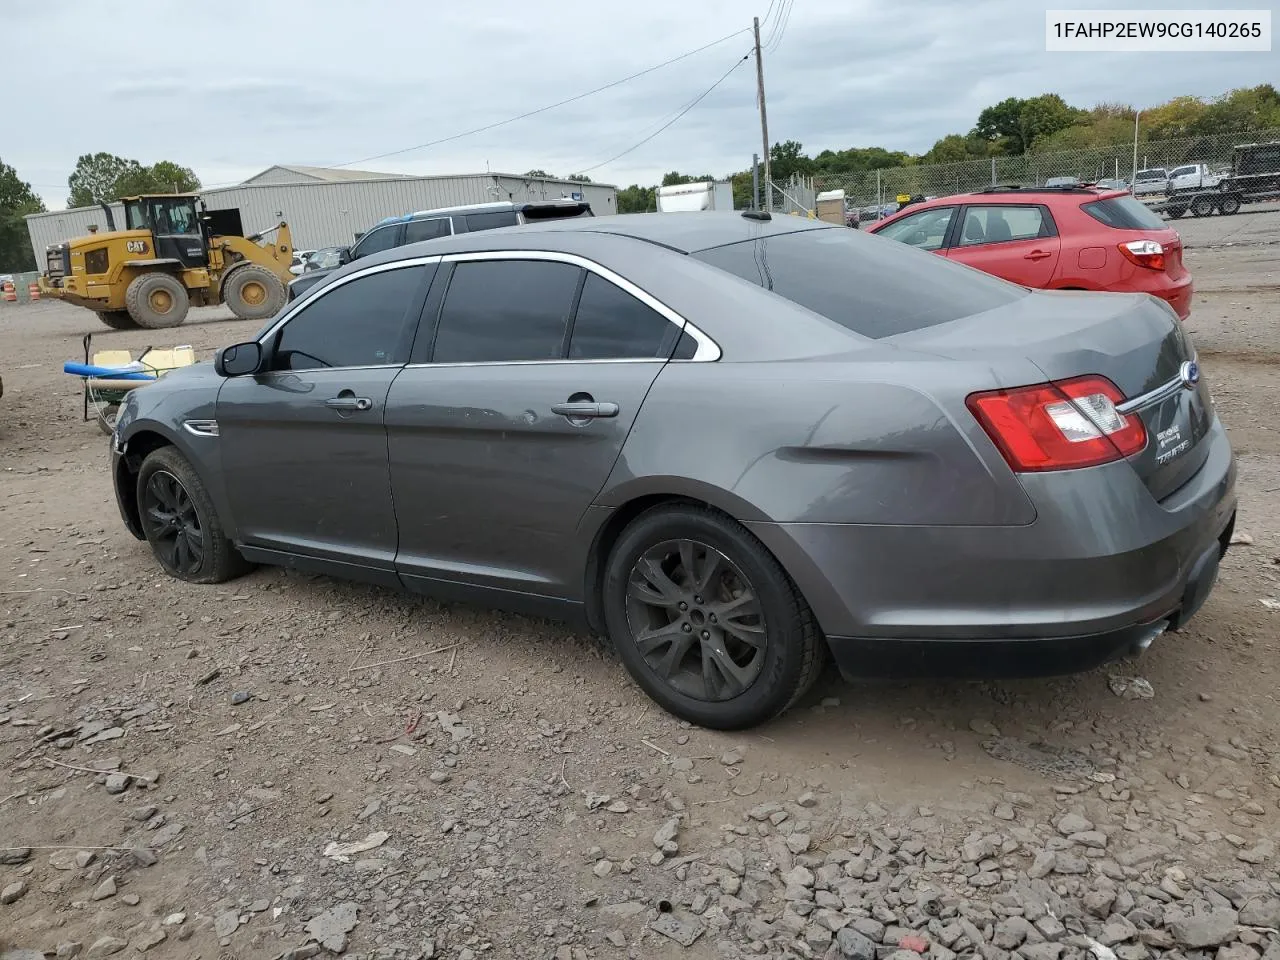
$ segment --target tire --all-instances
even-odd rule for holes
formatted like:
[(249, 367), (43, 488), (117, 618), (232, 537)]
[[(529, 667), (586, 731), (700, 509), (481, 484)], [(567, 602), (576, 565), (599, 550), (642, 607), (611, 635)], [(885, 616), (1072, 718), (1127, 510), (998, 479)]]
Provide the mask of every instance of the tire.
[(142, 328), (155, 329), (174, 327), (183, 323), (189, 311), (190, 301), (186, 290), (178, 279), (168, 273), (152, 272), (137, 277), (128, 286), (125, 298), (129, 316)]
[(172, 577), (189, 582), (205, 584), (221, 583), (247, 572), (252, 567), (239, 553), (224, 532), (207, 489), (187, 459), (173, 446), (157, 448), (144, 459), (137, 478), (137, 502), (143, 532), (160, 566)]
[[(625, 528), (606, 559), (601, 603), (609, 639), (632, 678), (651, 698), (673, 715), (704, 727), (723, 730), (741, 729), (765, 722), (787, 710), (811, 688), (825, 663), (825, 647), (811, 610), (779, 563), (748, 530), (724, 515), (703, 506), (659, 506), (640, 515)], [(710, 576), (710, 589), (701, 589), (683, 573), (688, 562), (699, 577)], [(636, 634), (658, 631), (665, 637), (643, 651)], [(736, 605), (734, 630), (727, 629), (729, 604)], [(750, 594), (756, 599), (743, 608), (742, 599)], [(728, 671), (716, 665), (731, 663)]]
[(109, 437), (113, 436), (117, 417), (119, 413), (120, 405), (115, 403), (104, 404), (98, 408), (96, 420), (99, 430)]
[(126, 309), (119, 311), (98, 311), (97, 315), (101, 322), (108, 327), (115, 330), (131, 330), (139, 328)]
[(1194, 200), (1189, 209), (1194, 217), (1206, 217), (1212, 215), (1214, 208), (1214, 203), (1212, 198), (1204, 197), (1199, 197)]
[(223, 286), (223, 299), (239, 319), (266, 319), (273, 316), (283, 308), (286, 302), (287, 291), (281, 280), (266, 268), (256, 264), (250, 264), (235, 269), (227, 278)]
[(1187, 207), (1183, 206), (1177, 206), (1173, 207), (1169, 207), (1166, 211), (1167, 215), (1172, 219), (1178, 219), (1185, 215), (1187, 211)]
[(1229, 194), (1222, 198), (1219, 204), (1219, 210), (1224, 215), (1233, 215), (1239, 212), (1241, 205), (1240, 196)]

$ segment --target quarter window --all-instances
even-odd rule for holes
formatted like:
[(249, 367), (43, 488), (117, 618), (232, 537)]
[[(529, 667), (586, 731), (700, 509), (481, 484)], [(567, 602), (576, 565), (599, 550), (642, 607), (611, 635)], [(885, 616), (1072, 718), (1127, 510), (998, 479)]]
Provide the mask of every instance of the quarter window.
[(678, 332), (674, 324), (616, 285), (593, 273), (588, 273), (575, 316), (570, 342), (569, 359), (632, 359), (667, 357)]
[(408, 244), (451, 235), (450, 219), (446, 217), (410, 221), (406, 226), (405, 243)]
[(518, 217), (514, 210), (485, 213), (469, 214), (466, 217), (468, 231), (475, 232), (518, 225)]
[(927, 251), (939, 250), (942, 246), (955, 211), (955, 207), (942, 207), (923, 211), (910, 215), (887, 226), (876, 232), (881, 236), (887, 237)]
[(278, 335), (273, 355), (273, 368), (279, 370), (304, 370), (360, 366), (402, 364), (407, 362), (412, 331), (409, 326), (410, 307), (416, 303), (419, 287), (424, 279), (424, 270), (435, 271), (435, 265), (397, 268), (378, 272), (345, 283), (311, 302), (286, 323)]
[(959, 243), (964, 246), (1033, 239), (1052, 235), (1052, 230), (1041, 208), (1037, 206), (1002, 205), (994, 206), (975, 206), (967, 208)]
[(397, 223), (384, 226), (373, 230), (360, 239), (351, 252), (352, 259), (356, 259), (397, 247), (396, 238), (401, 225)]
[(537, 361), (562, 358), (567, 325), (583, 271), (578, 267), (558, 262), (526, 260), (457, 262), (441, 310), (431, 359), (435, 363)]

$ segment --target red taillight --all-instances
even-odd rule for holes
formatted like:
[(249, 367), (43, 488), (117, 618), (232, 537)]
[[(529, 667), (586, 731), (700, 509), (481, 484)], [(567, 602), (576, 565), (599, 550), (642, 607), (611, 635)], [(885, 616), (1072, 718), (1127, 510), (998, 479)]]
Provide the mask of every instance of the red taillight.
[(1100, 376), (1087, 376), (1064, 381), (970, 395), (965, 402), (1015, 472), (1038, 472), (1088, 467), (1128, 457), (1144, 449), (1148, 438), (1142, 420), (1122, 414), (1115, 408), (1125, 397), (1113, 383)]
[(1147, 239), (1125, 242), (1118, 245), (1120, 252), (1131, 262), (1138, 266), (1154, 270), (1165, 270), (1166, 260), (1164, 247), (1157, 241)]

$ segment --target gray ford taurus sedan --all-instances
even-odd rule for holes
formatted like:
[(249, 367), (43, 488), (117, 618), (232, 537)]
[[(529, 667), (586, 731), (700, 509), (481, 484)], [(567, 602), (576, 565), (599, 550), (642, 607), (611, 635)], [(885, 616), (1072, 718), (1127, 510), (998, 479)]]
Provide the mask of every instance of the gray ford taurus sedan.
[(128, 395), (113, 440), (113, 478), (123, 520), (172, 576), (198, 583), (222, 582), (256, 563), (275, 564), (531, 613), (575, 618), (608, 637), (636, 682), (670, 712), (706, 727), (739, 728), (774, 717), (806, 693), (830, 653), (845, 675), (1064, 672), (1138, 650), (1195, 614), (1211, 588), (1235, 519), (1234, 458), (1187, 336), (1167, 305), (1144, 295), (1030, 291), (883, 238), (800, 218), (708, 213), (593, 218), (456, 236), (391, 250), (344, 267), (248, 341)]

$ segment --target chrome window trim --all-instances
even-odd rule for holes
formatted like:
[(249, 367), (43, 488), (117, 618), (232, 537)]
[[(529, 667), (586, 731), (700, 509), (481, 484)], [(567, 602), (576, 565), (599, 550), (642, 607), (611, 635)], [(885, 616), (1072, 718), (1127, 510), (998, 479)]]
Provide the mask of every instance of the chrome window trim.
[[(683, 332), (688, 332), (697, 344), (694, 356), (686, 361), (658, 361), (663, 362), (713, 362), (720, 359), (722, 351), (714, 340), (677, 312), (635, 284), (605, 266), (580, 255), (556, 251), (516, 250), (478, 251), (447, 254), (440, 258), (443, 263), (451, 263), (502, 260), (527, 260), (559, 262), (575, 266), (597, 275), (628, 293), (665, 318)], [(562, 359), (558, 361), (546, 360), (520, 361), (491, 361), (469, 362), (464, 365), (509, 365), (515, 363), (596, 362), (600, 361)], [(430, 363), (413, 366), (444, 366), (449, 364)], [(645, 360), (652, 358), (634, 358)]]
[(669, 361), (662, 358), (654, 357), (652, 358), (601, 358), (597, 359), (579, 358), (560, 358), (500, 361), (469, 361), (430, 363), (412, 363), (405, 365), (407, 369), (470, 367), (482, 367), (544, 365), (621, 364), (664, 364), (670, 362), (690, 362), (688, 361)]
[[(1143, 394), (1116, 405), (1117, 412), (1123, 415), (1138, 412), (1190, 388), (1180, 374), (1169, 381)], [(1191, 359), (1198, 364), (1198, 356)]]
[[(442, 260), (440, 255), (422, 257), (416, 257), (368, 266), (339, 279), (325, 286), (315, 295), (299, 301), (290, 309), (258, 339), (259, 344), (265, 347), (278, 333), (282, 327), (305, 309), (333, 291), (353, 281), (373, 274), (390, 270), (437, 264)], [(326, 369), (353, 369), (348, 367)]]

